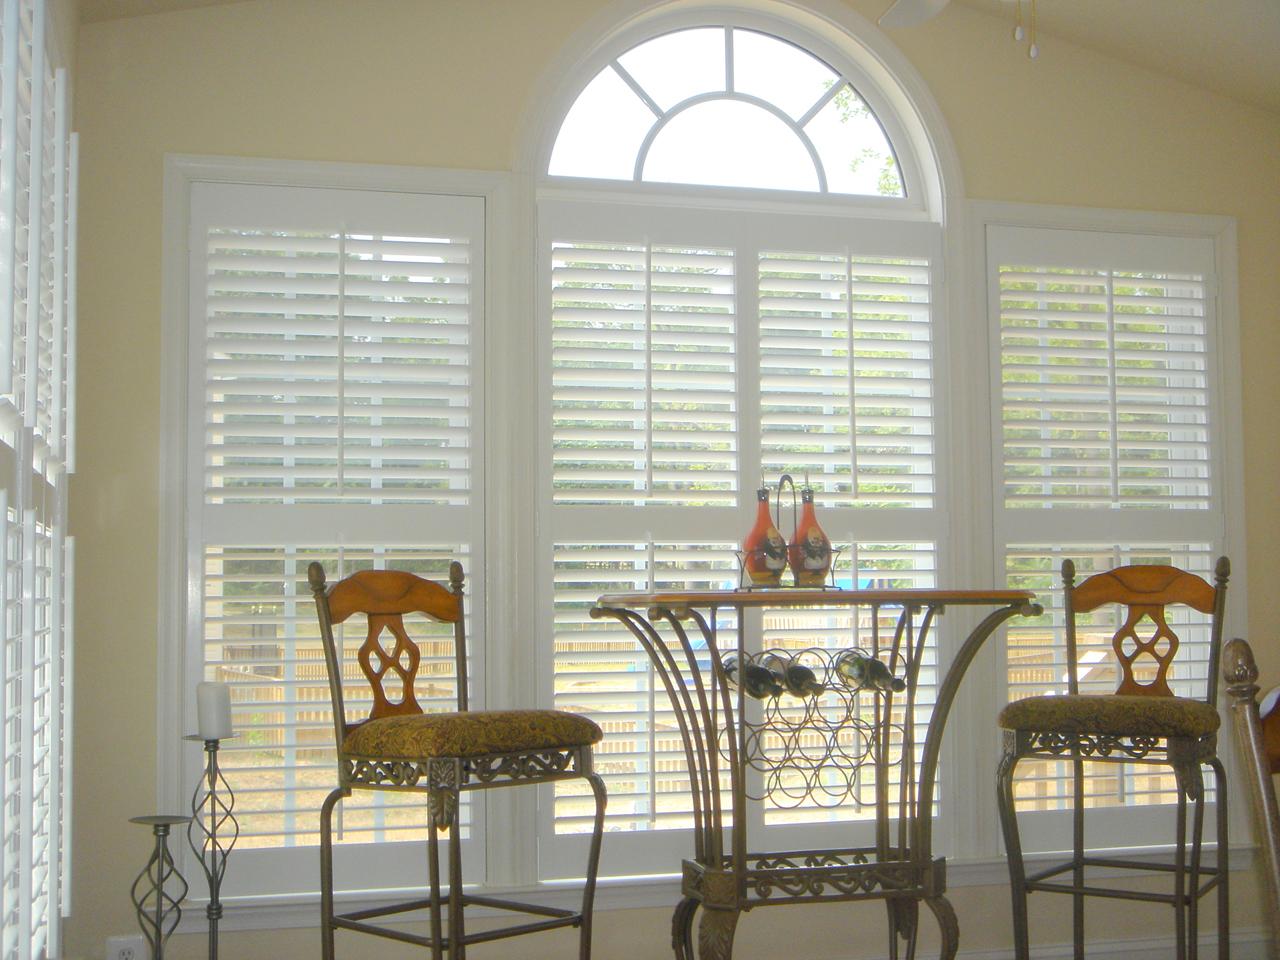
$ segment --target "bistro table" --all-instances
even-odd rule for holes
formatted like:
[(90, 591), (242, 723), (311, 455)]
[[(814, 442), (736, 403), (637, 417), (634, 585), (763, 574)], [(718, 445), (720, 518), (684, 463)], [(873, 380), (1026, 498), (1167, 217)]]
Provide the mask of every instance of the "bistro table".
[[(958, 945), (958, 924), (945, 894), (945, 858), (933, 858), (931, 844), (933, 797), (943, 729), (964, 673), (983, 644), (998, 627), (1014, 616), (1038, 616), (1042, 611), (1030, 591), (992, 590), (774, 588), (709, 591), (664, 591), (602, 595), (590, 615), (621, 620), (644, 648), (670, 699), (689, 769), (694, 829), (694, 857), (683, 861), (682, 897), (673, 914), (672, 943), (677, 960), (693, 960), (692, 926), (701, 905), (697, 956), (704, 960), (729, 960), (739, 914), (756, 906), (879, 899), (888, 906), (890, 955), (896, 959), (902, 938), (908, 959), (915, 955), (920, 902), (930, 907), (941, 929), (941, 957), (954, 958)], [(865, 847), (749, 852), (746, 829), (731, 829), (726, 851), (726, 828), (747, 822), (747, 805), (775, 792), (828, 799), (843, 790), (850, 797), (869, 788), (867, 777), (874, 777), (875, 844)], [(856, 649), (778, 649), (749, 653), (744, 645), (748, 609), (843, 609), (866, 625), (869, 641)], [(945, 607), (994, 607), (965, 638), (937, 690), (918, 766), (915, 757), (916, 689), (931, 630)], [(742, 677), (762, 666), (780, 678), (789, 664), (807, 668), (791, 677), (807, 682), (807, 689), (749, 699)], [(886, 666), (877, 685), (859, 686), (837, 667), (844, 653), (878, 659)], [(730, 808), (722, 802), (723, 775), (728, 774)]]

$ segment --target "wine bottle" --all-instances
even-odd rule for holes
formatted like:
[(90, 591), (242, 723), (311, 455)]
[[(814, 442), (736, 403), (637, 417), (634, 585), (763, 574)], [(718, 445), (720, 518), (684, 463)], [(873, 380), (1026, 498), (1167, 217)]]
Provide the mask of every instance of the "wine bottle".
[(878, 659), (855, 651), (846, 651), (836, 661), (836, 671), (853, 690), (870, 688), (883, 692), (900, 692), (906, 689), (905, 680), (893, 676), (888, 666)]
[(787, 664), (783, 676), (784, 682), (788, 692), (796, 697), (817, 697), (822, 695), (826, 689), (825, 685), (818, 680), (813, 670), (794, 659)]
[(733, 653), (723, 659), (722, 666), (725, 674), (730, 683), (736, 685), (741, 683), (749, 696), (762, 700), (779, 696), (784, 690), (782, 678), (778, 673), (764, 666), (747, 661), (740, 672), (738, 656)]

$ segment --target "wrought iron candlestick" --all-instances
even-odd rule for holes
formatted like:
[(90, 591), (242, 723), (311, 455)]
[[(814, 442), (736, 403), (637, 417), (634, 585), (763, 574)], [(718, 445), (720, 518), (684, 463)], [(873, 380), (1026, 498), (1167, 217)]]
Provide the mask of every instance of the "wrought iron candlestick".
[[(150, 946), (152, 960), (163, 960), (164, 943), (176, 927), (181, 917), (181, 903), (188, 890), (188, 884), (176, 867), (168, 848), (168, 837), (172, 827), (189, 821), (190, 817), (171, 815), (131, 817), (130, 822), (150, 826), (155, 838), (155, 845), (151, 858), (132, 884), (131, 897), (142, 931)], [(176, 884), (176, 892), (169, 888)]]
[(234, 813), (234, 794), (218, 766), (219, 739), (207, 739), (195, 734), (184, 739), (203, 743), (206, 756), (205, 770), (195, 789), (192, 799), (192, 816), (188, 825), (188, 843), (198, 859), (207, 879), (210, 898), (206, 910), (209, 926), (209, 959), (216, 960), (218, 954), (218, 924), (223, 912), (220, 896), (220, 887), (225, 873), (227, 857), (238, 839), (239, 825)]

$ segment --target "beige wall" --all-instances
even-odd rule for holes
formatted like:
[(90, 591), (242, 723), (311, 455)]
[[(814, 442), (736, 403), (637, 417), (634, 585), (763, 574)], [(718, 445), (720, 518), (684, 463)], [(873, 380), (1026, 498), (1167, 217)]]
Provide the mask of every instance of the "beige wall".
[[(166, 152), (509, 169), (526, 96), (565, 38), (606, 5), (596, 0), (255, 0), (246, 3), (86, 25), (80, 31), (75, 114), (81, 137), (79, 471), (74, 478), (72, 528), (77, 540), (76, 854), (71, 956), (99, 957), (104, 936), (135, 930), (126, 890), (146, 842), (125, 820), (155, 804), (161, 189)], [(1280, 648), (1262, 627), (1280, 619), (1280, 510), (1271, 486), (1279, 468), (1273, 423), (1280, 417), (1280, 380), (1272, 369), (1280, 349), (1280, 268), (1280, 118), (1043, 36), (1041, 61), (1031, 64), (1010, 42), (1008, 24), (955, 5), (935, 22), (894, 36), (936, 95), (958, 149), (969, 197), (1229, 215), (1238, 218), (1245, 434), (1255, 439), (1246, 453), (1250, 611), (1264, 676), (1280, 679)], [(743, 957), (779, 950), (799, 959), (876, 951), (883, 939), (880, 910), (866, 906), (854, 914), (832, 908), (782, 914), (795, 923), (775, 924), (755, 914), (743, 925)], [(667, 957), (667, 911), (612, 911), (600, 917), (600, 957)], [(965, 947), (990, 949), (1008, 942), (1007, 894), (997, 886), (955, 890)], [(225, 955), (241, 960), (314, 956), (314, 932), (282, 931), (231, 937)], [(1168, 920), (1158, 909), (1097, 907), (1090, 928), (1106, 939), (1139, 937)], [(563, 955), (565, 943), (558, 935), (522, 943), (521, 956)], [(1257, 900), (1246, 890), (1234, 913), (1239, 926), (1258, 925)], [(1061, 920), (1046, 919), (1035, 928), (1042, 942), (1061, 942), (1069, 935)], [(362, 957), (409, 956), (406, 948), (373, 943)], [(885, 0), (850, 0), (858, 11), (874, 19)], [(180, 939), (172, 956), (198, 956), (201, 943)], [(475, 956), (504, 956), (501, 946)]]

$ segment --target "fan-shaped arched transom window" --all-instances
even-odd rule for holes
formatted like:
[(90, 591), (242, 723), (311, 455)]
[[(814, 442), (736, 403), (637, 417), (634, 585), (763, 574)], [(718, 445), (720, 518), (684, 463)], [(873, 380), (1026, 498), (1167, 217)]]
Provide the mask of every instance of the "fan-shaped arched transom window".
[(561, 125), (550, 159), (549, 174), (559, 176), (893, 197), (906, 197), (903, 175), (893, 148), (878, 118), (847, 76), (814, 55), (783, 39), (750, 29), (714, 26), (684, 29), (657, 36), (635, 46), (608, 63), (581, 92)]

